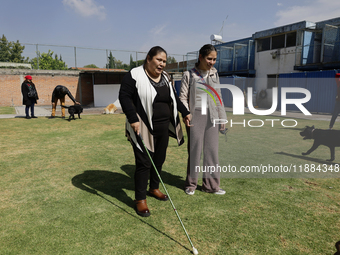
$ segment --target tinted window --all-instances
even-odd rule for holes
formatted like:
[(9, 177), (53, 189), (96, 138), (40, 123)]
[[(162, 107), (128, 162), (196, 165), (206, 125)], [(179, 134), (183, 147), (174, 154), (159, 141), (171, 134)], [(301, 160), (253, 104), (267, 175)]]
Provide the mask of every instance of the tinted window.
[(296, 32), (292, 32), (294, 33), (288, 33), (286, 39), (286, 47), (291, 47), (296, 46)]
[(281, 35), (275, 36), (272, 37), (272, 49), (277, 49), (286, 47), (285, 46), (285, 34)]
[(257, 45), (257, 52), (268, 50), (270, 50), (270, 37), (268, 38), (266, 38), (258, 40)]

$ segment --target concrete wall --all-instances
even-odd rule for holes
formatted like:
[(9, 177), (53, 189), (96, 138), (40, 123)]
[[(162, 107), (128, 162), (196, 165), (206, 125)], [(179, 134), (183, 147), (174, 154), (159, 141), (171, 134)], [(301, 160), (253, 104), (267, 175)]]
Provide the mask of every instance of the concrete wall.
[[(290, 48), (285, 48), (273, 50), (264, 51), (260, 52), (256, 52), (255, 56), (255, 60), (256, 78), (267, 78), (267, 74), (275, 74), (295, 72), (294, 68), (295, 64), (295, 55), (296, 47), (288, 47)], [(266, 84), (257, 86), (258, 89), (266, 89)]]
[(120, 104), (118, 98), (120, 86), (120, 84), (107, 84), (99, 85), (101, 84), (96, 84), (93, 89), (94, 93), (94, 106), (97, 107), (105, 107), (110, 104), (114, 103), (116, 107), (120, 107)]
[[(57, 85), (63, 85), (67, 87), (75, 98), (79, 101), (82, 101), (82, 104), (85, 105), (93, 103), (93, 94), (92, 75), (81, 74), (77, 71), (36, 70), (14, 69), (0, 69), (0, 106), (15, 106), (22, 105), (21, 85), (26, 75), (31, 75), (33, 79), (33, 82), (36, 86), (39, 96), (38, 105), (51, 105), (51, 98), (53, 90)], [(66, 95), (66, 104), (69, 105), (74, 104)]]
[(32, 68), (31, 64), (25, 63), (20, 63), (4, 62), (0, 62), (0, 67), (13, 68), (29, 69), (33, 69)]
[(272, 89), (267, 89), (267, 75), (277, 75), (283, 73), (288, 73), (299, 72), (294, 70), (295, 62), (296, 58), (295, 56), (297, 47), (292, 47), (278, 49), (265, 51), (255, 53), (255, 66), (256, 72), (255, 89), (258, 93), (262, 90), (266, 90), (268, 96), (264, 99), (258, 98), (258, 102), (260, 107), (270, 108), (272, 104)]

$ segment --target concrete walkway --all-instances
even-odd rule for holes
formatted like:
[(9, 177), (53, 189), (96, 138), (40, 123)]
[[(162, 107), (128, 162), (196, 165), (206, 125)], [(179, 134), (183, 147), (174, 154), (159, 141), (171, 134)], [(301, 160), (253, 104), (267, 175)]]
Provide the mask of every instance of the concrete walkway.
[[(284, 116), (282, 116), (280, 111), (276, 111), (268, 117), (280, 117), (285, 118), (302, 119), (317, 120), (330, 121), (331, 118), (331, 114), (316, 114), (312, 113), (312, 115), (305, 115), (300, 112), (289, 112)], [(37, 117), (47, 117), (51, 116), (52, 111), (51, 106), (35, 106), (34, 110)], [(25, 118), (25, 106), (15, 106), (16, 114), (6, 114), (0, 115), (0, 119), (3, 118)], [(102, 114), (104, 110), (104, 107), (92, 107), (88, 108), (84, 108), (83, 113), (84, 115), (89, 114)], [(56, 116), (61, 116), (60, 106), (58, 104), (56, 112)], [(226, 106), (227, 115), (232, 113), (232, 108)], [(251, 113), (248, 108), (245, 108), (245, 113)], [(115, 113), (122, 113), (121, 109), (117, 109), (119, 110)], [(340, 117), (338, 117), (336, 121), (340, 121)], [(66, 116), (68, 116), (68, 113), (66, 109)], [(254, 114), (254, 119), (256, 116)]]
[[(25, 118), (25, 106), (17, 106), (19, 107), (15, 107), (16, 113), (17, 114), (6, 114), (0, 115), (0, 118)], [(46, 107), (38, 106), (40, 107), (36, 106), (34, 108), (35, 116), (39, 117), (43, 117), (50, 116), (51, 114), (51, 110), (47, 110)]]
[[(52, 111), (52, 107), (50, 106), (35, 106), (34, 109), (35, 116), (40, 117), (47, 117), (51, 116)], [(11, 118), (25, 118), (25, 106), (17, 106), (16, 108), (15, 106), (16, 114), (4, 114), (0, 115), (0, 119)], [(104, 110), (104, 107), (92, 107), (88, 108), (84, 108), (82, 114), (86, 115), (87, 114), (102, 114)], [(56, 111), (56, 116), (61, 116), (61, 110), (59, 105), (58, 104)], [(65, 109), (66, 111), (66, 117), (70, 116), (69, 115), (67, 109)], [(117, 113), (121, 113), (120, 109), (119, 109), (115, 112)]]

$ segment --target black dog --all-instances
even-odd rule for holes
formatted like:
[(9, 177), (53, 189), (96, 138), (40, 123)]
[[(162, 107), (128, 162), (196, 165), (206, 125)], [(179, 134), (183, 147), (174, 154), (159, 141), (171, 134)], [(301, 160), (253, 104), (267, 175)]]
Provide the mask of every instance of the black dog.
[(74, 120), (75, 118), (74, 114), (78, 114), (79, 119), (81, 119), (80, 115), (83, 111), (83, 107), (81, 105), (75, 104), (75, 105), (67, 107), (68, 106), (61, 106), (68, 109), (68, 112), (70, 115), (68, 120), (70, 121), (72, 117)]
[(319, 145), (324, 145), (330, 148), (331, 158), (327, 161), (333, 161), (335, 158), (335, 147), (339, 147), (340, 145), (340, 130), (329, 130), (315, 129), (313, 125), (312, 127), (307, 126), (306, 127), (301, 133), (300, 131), (300, 135), (304, 137), (303, 139), (314, 139), (314, 142), (312, 146), (306, 153), (302, 153), (302, 155), (308, 155), (319, 147)]

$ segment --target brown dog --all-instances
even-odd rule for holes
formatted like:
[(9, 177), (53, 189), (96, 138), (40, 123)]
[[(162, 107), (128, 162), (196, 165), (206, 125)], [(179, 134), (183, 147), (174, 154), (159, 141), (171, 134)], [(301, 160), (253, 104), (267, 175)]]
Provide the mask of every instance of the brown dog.
[(103, 114), (114, 114), (114, 113), (117, 109), (117, 107), (112, 103), (113, 104), (109, 104), (105, 109), (104, 107), (104, 111)]

